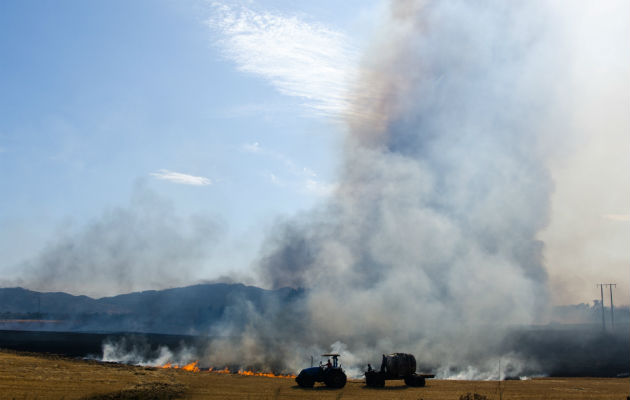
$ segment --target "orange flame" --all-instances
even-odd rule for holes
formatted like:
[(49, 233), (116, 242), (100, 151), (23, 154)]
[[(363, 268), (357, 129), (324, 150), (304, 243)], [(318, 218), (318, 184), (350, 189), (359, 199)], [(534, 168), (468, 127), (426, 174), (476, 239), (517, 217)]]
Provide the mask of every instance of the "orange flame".
[(290, 374), (285, 375), (279, 374), (277, 375), (272, 373), (258, 372), (244, 370), (240, 370), (237, 372), (239, 375), (252, 376), (260, 376), (274, 378), (294, 378), (297, 376)]
[(168, 369), (181, 369), (186, 371), (195, 372), (199, 372), (200, 370), (197, 365), (199, 363), (196, 361), (191, 363), (190, 363), (181, 367), (179, 365), (168, 363), (164, 364), (161, 368)]
[(181, 368), (186, 371), (195, 372), (199, 372), (200, 370), (197, 365), (198, 363), (198, 361), (194, 361), (194, 362), (188, 364), (182, 367)]
[[(276, 374), (264, 372), (256, 372), (248, 370), (238, 370), (235, 374), (247, 376), (258, 376), (274, 378), (294, 378), (297, 376), (290, 374), (283, 375), (281, 374)], [(186, 371), (195, 372), (199, 372), (201, 371), (198, 365), (198, 360), (188, 364), (180, 367), (180, 366), (175, 364), (169, 363), (164, 364), (161, 368), (169, 369), (181, 369)], [(227, 366), (222, 369), (215, 369), (211, 367), (206, 371), (221, 374), (230, 374), (232, 373)]]

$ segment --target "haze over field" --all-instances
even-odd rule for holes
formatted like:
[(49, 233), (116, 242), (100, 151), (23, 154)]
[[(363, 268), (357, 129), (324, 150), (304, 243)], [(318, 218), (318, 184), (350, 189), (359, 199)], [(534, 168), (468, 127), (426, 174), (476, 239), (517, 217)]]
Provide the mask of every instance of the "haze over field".
[[(532, 368), (518, 354), (505, 354), (500, 345), (513, 327), (547, 322), (551, 305), (591, 301), (596, 295), (595, 282), (616, 282), (618, 293), (628, 293), (627, 254), (629, 211), (629, 128), (630, 4), (613, 0), (595, 8), (587, 2), (522, 2), (406, 1), (293, 6), (281, 1), (270, 2), (163, 4), (150, 11), (149, 30), (168, 27), (160, 43), (123, 23), (123, 31), (133, 40), (104, 39), (111, 26), (92, 9), (65, 4), (52, 19), (62, 22), (71, 10), (99, 22), (102, 32), (79, 26), (110, 47), (96, 51), (56, 25), (68, 58), (53, 54), (54, 41), (41, 43), (46, 59), (61, 71), (80, 58), (71, 45), (84, 46), (105, 59), (71, 75), (41, 80), (45, 93), (70, 90), (69, 100), (59, 106), (31, 86), (7, 85), (19, 101), (11, 102), (14, 114), (0, 125), (3, 201), (0, 247), (6, 254), (4, 283), (47, 291), (59, 290), (96, 296), (210, 280), (241, 281), (275, 289), (288, 286), (308, 289), (288, 310), (278, 303), (259, 311), (249, 301), (236, 302), (227, 317), (207, 334), (240, 339), (211, 343), (204, 357), (219, 362), (299, 365), (306, 354), (331, 349), (346, 352), (348, 365), (400, 347), (417, 354), (445, 375), (492, 376), (500, 358), (515, 373)], [(8, 79), (25, 84), (31, 76), (22, 67), (35, 65), (35, 51), (18, 52), (20, 25), (9, 24), (2, 45), (15, 56)], [(32, 158), (54, 178), (38, 177), (39, 189), (23, 184), (36, 174), (26, 159)], [(133, 16), (145, 11), (141, 4), (111, 3), (114, 16), (130, 7)], [(114, 89), (94, 80), (88, 69), (97, 64), (106, 81), (118, 82)], [(5, 15), (25, 16), (23, 6), (5, 5)], [(129, 71), (106, 59), (118, 51), (120, 61), (131, 60)], [(36, 141), (41, 130), (48, 132), (50, 144)], [(76, 83), (69, 89), (54, 89), (65, 82)], [(140, 62), (131, 56), (142, 48)], [(166, 48), (173, 59), (159, 55)]]

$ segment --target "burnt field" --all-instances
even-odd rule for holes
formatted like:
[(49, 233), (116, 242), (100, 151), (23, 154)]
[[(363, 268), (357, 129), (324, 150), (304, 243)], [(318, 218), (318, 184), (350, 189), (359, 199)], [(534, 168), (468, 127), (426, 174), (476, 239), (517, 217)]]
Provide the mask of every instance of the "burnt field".
[(175, 348), (183, 346), (201, 346), (203, 342), (202, 338), (193, 336), (144, 333), (93, 333), (71, 332), (37, 331), (24, 331), (0, 330), (0, 349), (7, 349), (17, 351), (44, 353), (54, 354), (69, 357), (77, 357), (81, 358), (91, 356), (101, 357), (103, 343), (110, 341), (115, 342), (124, 339), (141, 345), (149, 351), (154, 351), (160, 346)]
[[(621, 326), (614, 332), (605, 333), (593, 326), (548, 326), (514, 330), (506, 336), (500, 346), (500, 353), (515, 355), (528, 365), (520, 374), (530, 376), (571, 377), (610, 377), (627, 376), (630, 369), (628, 354), (629, 343), (626, 326)], [(81, 358), (88, 357), (98, 359), (103, 358), (103, 343), (120, 343), (139, 352), (147, 359), (155, 358), (163, 346), (174, 352), (182, 348), (194, 349), (198, 354), (202, 354), (213, 338), (199, 336), (144, 333), (94, 333), (72, 332), (0, 330), (0, 349), (61, 355), (66, 357)], [(435, 370), (438, 366), (424, 365), (430, 370)]]
[(103, 343), (126, 342), (148, 354), (158, 353), (160, 347), (175, 349), (186, 347), (201, 350), (208, 344), (210, 338), (197, 336), (130, 333), (92, 333), (37, 331), (0, 331), (0, 399), (82, 399), (87, 400), (110, 399), (259, 399), (335, 399), (346, 398), (369, 399), (459, 399), (471, 394), (470, 398), (489, 399), (622, 399), (628, 395), (628, 380), (621, 378), (628, 369), (627, 340), (624, 329), (615, 334), (587, 327), (548, 326), (516, 330), (506, 337), (502, 346), (504, 351), (516, 353), (530, 364), (547, 370), (550, 377), (526, 380), (482, 381), (429, 379), (425, 388), (406, 387), (403, 381), (388, 381), (384, 388), (369, 388), (362, 380), (350, 379), (344, 389), (332, 390), (318, 384), (312, 389), (299, 388), (292, 378), (252, 376), (224, 371), (220, 373), (205, 370), (187, 371), (179, 369), (146, 367), (88, 360), (83, 357), (99, 358), (103, 357)]
[(429, 380), (425, 388), (411, 388), (398, 381), (391, 381), (383, 388), (368, 388), (362, 381), (352, 380), (342, 389), (334, 391), (320, 385), (310, 389), (298, 388), (293, 379), (223, 374), (204, 371), (192, 372), (180, 370), (144, 367), (71, 359), (59, 356), (20, 353), (0, 350), (0, 399), (81, 399), (88, 400), (139, 399), (334, 399), (348, 398), (365, 399), (431, 399), (436, 400), (459, 399), (469, 393), (483, 399), (596, 399), (624, 399), (629, 391), (627, 379), (603, 378), (551, 378), (520, 381), (461, 381)]
[(514, 330), (505, 337), (502, 348), (504, 353), (511, 352), (516, 354), (529, 365), (537, 366), (529, 371), (531, 375), (537, 375), (536, 370), (543, 371), (545, 375), (553, 377), (609, 377), (626, 376), (630, 370), (628, 325), (619, 325), (615, 331), (602, 332), (601, 327), (597, 325), (552, 325), (548, 326)]

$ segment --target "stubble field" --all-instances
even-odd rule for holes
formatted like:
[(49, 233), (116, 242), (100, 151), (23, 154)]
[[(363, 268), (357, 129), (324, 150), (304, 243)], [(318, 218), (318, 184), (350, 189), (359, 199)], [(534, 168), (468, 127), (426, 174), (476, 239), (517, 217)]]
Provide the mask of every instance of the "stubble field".
[(311, 389), (298, 388), (293, 379), (249, 376), (139, 367), (79, 360), (53, 356), (0, 351), (0, 399), (187, 399), (338, 399), (342, 398), (371, 399), (421, 399), (428, 400), (457, 399), (468, 393), (476, 393), (494, 399), (626, 399), (629, 384), (627, 379), (586, 378), (566, 378), (540, 379), (498, 382), (429, 380), (425, 388), (408, 388), (400, 381), (389, 381), (386, 387), (381, 389), (366, 388), (362, 381), (351, 381), (341, 390), (330, 390), (321, 385)]

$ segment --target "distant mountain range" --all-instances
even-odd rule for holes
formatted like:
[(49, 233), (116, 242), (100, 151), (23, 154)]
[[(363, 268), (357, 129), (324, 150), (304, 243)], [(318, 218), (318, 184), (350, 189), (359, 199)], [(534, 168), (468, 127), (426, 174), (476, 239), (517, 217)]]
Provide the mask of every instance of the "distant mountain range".
[[(21, 288), (0, 288), (0, 347), (18, 350), (51, 352), (73, 356), (101, 353), (104, 340), (116, 341), (155, 351), (161, 346), (177, 349), (183, 345), (204, 347), (208, 337), (239, 335), (254, 319), (284, 327), (283, 321), (292, 320), (293, 329), (303, 330), (282, 332), (290, 336), (299, 337), (308, 328), (294, 324), (305, 314), (305, 291), (286, 288), (271, 291), (241, 284), (201, 284), (192, 286), (162, 290), (153, 290), (96, 299), (64, 293), (42, 293)], [(615, 376), (620, 373), (626, 374), (629, 369), (627, 354), (630, 316), (627, 306), (615, 308), (615, 327), (608, 326), (605, 332), (601, 325), (601, 305), (580, 304), (558, 307), (554, 310), (556, 324), (513, 327), (501, 341), (500, 354), (511, 354), (533, 366), (539, 366), (551, 376)], [(608, 318), (610, 309), (604, 309)]]
[(61, 292), (38, 292), (20, 288), (0, 288), (0, 329), (27, 329), (106, 332), (146, 332), (180, 334), (191, 334), (206, 333), (222, 320), (226, 314), (230, 314), (230, 322), (234, 321), (241, 307), (251, 308), (262, 313), (268, 308), (282, 307), (292, 304), (303, 295), (303, 291), (289, 288), (274, 290), (267, 290), (241, 284), (218, 284), (201, 284), (192, 286), (162, 290), (152, 290), (96, 299), (85, 296), (76, 296)]

